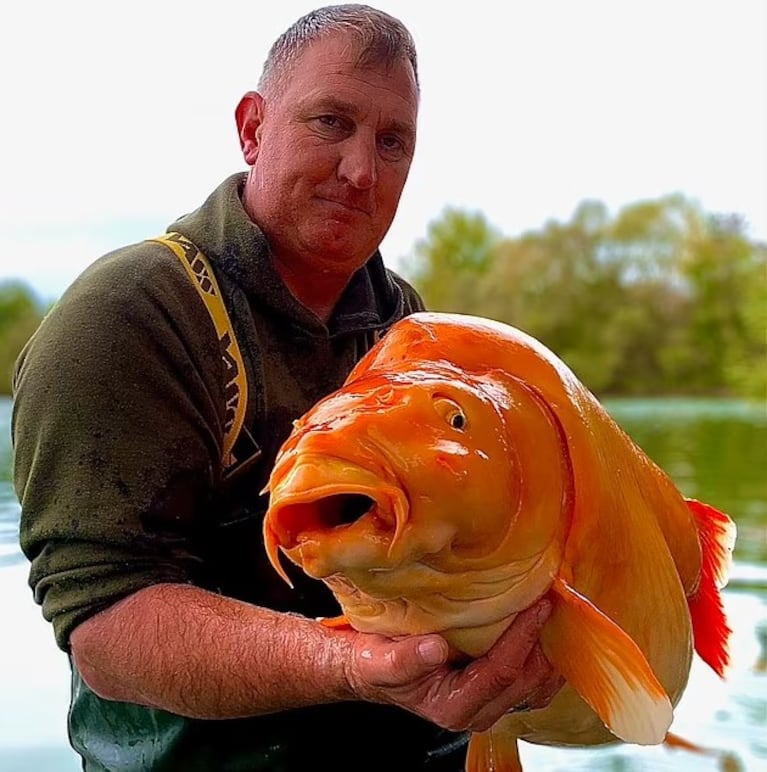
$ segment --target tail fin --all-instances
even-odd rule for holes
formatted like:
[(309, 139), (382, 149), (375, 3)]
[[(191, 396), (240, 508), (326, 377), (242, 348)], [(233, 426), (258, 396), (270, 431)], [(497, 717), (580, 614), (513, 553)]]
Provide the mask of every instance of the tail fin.
[(727, 582), (736, 533), (735, 524), (728, 515), (708, 505), (693, 499), (685, 499), (697, 525), (701, 546), (702, 557), (701, 574), (698, 589), (688, 600), (692, 623), (695, 650), (702, 659), (722, 678), (729, 663), (729, 637), (732, 631), (726, 620), (720, 590)]

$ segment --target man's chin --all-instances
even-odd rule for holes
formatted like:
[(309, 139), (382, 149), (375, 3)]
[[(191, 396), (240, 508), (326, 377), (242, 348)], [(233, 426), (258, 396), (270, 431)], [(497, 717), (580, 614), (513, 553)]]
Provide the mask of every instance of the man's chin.
[(352, 236), (353, 230), (343, 224), (327, 221), (323, 226), (321, 233), (317, 233), (311, 243), (313, 251), (323, 263), (347, 266), (353, 270), (362, 266), (376, 251), (380, 242), (372, 240), (361, 240)]

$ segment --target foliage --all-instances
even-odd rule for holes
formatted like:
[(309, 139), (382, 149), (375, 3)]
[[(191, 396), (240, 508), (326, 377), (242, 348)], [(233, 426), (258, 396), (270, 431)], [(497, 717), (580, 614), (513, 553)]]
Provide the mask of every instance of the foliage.
[(13, 369), (15, 361), (22, 348), (42, 320), (44, 313), (39, 301), (31, 290), (21, 282), (15, 281), (0, 282), (0, 394), (10, 394)]
[(416, 246), (415, 261), (403, 268), (432, 309), (491, 317), (523, 329), (548, 345), (596, 392), (620, 394), (726, 394), (767, 398), (767, 249), (747, 238), (743, 222), (738, 217), (709, 215), (679, 194), (629, 205), (612, 218), (603, 203), (583, 201), (568, 223), (549, 222), (540, 230), (505, 239), (479, 215), (449, 209), (430, 226), (427, 238)]
[[(551, 221), (541, 229), (512, 238), (504, 237), (481, 213), (449, 209), (429, 227), (427, 237), (416, 245), (414, 256), (402, 269), (420, 291), (431, 309), (492, 317), (525, 330), (553, 349), (594, 392), (605, 394), (721, 394), (750, 397), (767, 404), (767, 246), (750, 240), (739, 217), (707, 214), (680, 194), (627, 205), (612, 218), (603, 203), (584, 200), (567, 223)], [(10, 394), (13, 363), (46, 311), (30, 289), (20, 282), (0, 282), (0, 394)]]
[(414, 282), (419, 286), (424, 297), (429, 297), (434, 307), (450, 307), (457, 311), (470, 307), (475, 307), (478, 301), (473, 294), (476, 287), (476, 280), (483, 275), (492, 261), (494, 252), (500, 241), (500, 234), (489, 225), (482, 213), (468, 213), (449, 208), (442, 219), (430, 224), (427, 241), (418, 242), (415, 248), (415, 261), (410, 267)]

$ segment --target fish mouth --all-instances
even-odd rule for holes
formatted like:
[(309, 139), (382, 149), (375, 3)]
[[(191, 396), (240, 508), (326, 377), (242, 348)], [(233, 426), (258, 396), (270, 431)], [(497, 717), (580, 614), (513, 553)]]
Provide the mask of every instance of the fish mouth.
[(280, 550), (313, 578), (322, 579), (342, 569), (380, 566), (385, 563), (402, 536), (408, 518), (409, 502), (400, 487), (381, 478), (379, 474), (340, 458), (314, 457), (304, 455), (283, 474), (276, 470), (277, 483), (271, 487), (270, 503), (264, 522), (264, 539), (269, 560), (281, 576), (290, 583), (279, 561)]

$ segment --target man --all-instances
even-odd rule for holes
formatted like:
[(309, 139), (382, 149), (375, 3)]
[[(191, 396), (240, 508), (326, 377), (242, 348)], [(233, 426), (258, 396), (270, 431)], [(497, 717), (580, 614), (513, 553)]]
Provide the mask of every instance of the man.
[(15, 481), (22, 506), (21, 543), (31, 562), (30, 583), (73, 667), (70, 737), (87, 770), (161, 770), (462, 769), (467, 730), (484, 730), (510, 708), (545, 706), (561, 683), (535, 643), (549, 609), (545, 603), (520, 616), (488, 656), (462, 669), (447, 665), (447, 644), (437, 634), (401, 640), (323, 628), (313, 618), (338, 613), (325, 587), (295, 573), (290, 591), (268, 565), (260, 536), (266, 502), (258, 494), (292, 422), (321, 397), (338, 387), (358, 359), (395, 320), (423, 307), (412, 287), (384, 267), (377, 248), (391, 224), (413, 157), (419, 96), (416, 53), (410, 35), (396, 19), (364, 5), (321, 8), (297, 21), (271, 48), (257, 92), (246, 93), (235, 110), (240, 142), (249, 171), (227, 179), (200, 208), (170, 226), (210, 260), (241, 348), (248, 386), (244, 434), (231, 469), (221, 465), (227, 414), (227, 374), (216, 331), (184, 267), (167, 246), (153, 240), (123, 248), (96, 261), (67, 291), (22, 354), (17, 370), (14, 415)]

